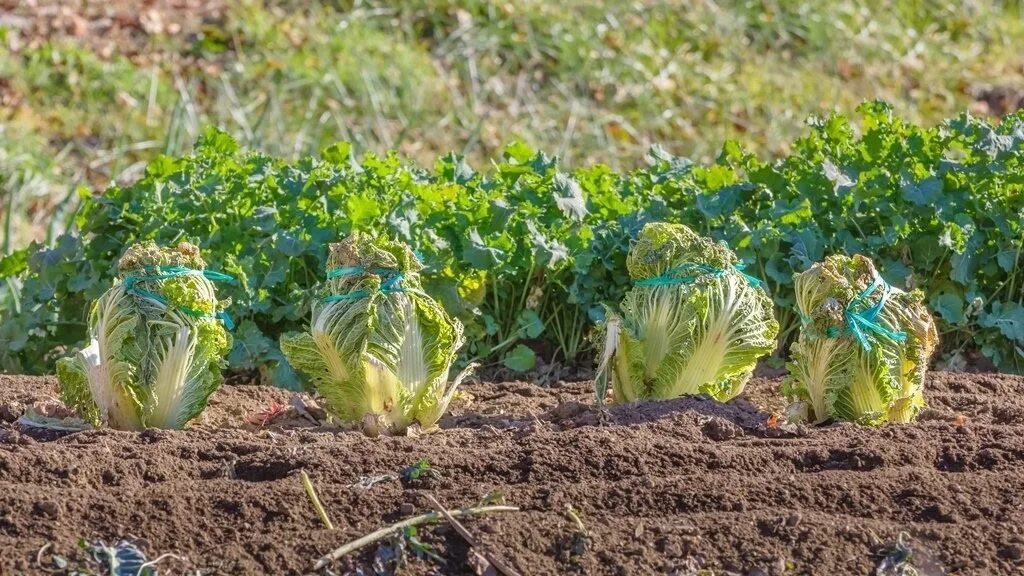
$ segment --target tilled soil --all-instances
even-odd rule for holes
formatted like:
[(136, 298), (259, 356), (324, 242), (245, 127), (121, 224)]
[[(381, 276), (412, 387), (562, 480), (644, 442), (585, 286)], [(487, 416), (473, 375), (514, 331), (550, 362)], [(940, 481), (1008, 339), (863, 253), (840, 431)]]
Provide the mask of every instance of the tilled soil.
[[(417, 557), (409, 544), (404, 574), (483, 574), (474, 552), (496, 556), (521, 574), (872, 574), (878, 565), (900, 561), (899, 542), (908, 547), (919, 574), (1016, 574), (1024, 570), (1024, 377), (935, 373), (930, 379), (927, 410), (917, 424), (871, 429), (845, 424), (806, 429), (775, 425), (760, 405), (775, 409), (777, 380), (755, 378), (746, 397), (722, 406), (702, 397), (618, 407), (602, 412), (593, 409), (589, 382), (542, 388), (527, 383), (475, 384), (442, 423), (442, 430), (414, 437), (367, 438), (359, 433), (317, 426), (290, 412), (262, 428), (245, 422), (273, 400), (288, 404), (288, 392), (256, 386), (225, 386), (200, 422), (184, 431), (114, 432), (109, 430), (39, 434), (12, 423), (25, 405), (53, 395), (53, 378), (0, 377), (0, 442), (0, 575), (56, 573), (55, 552), (74, 566), (84, 561), (77, 540), (135, 538), (151, 557), (173, 553), (159, 564), (163, 573), (242, 574), (310, 574), (317, 559), (346, 542), (407, 517), (431, 511), (430, 495), (449, 508), (469, 507), (497, 494), (522, 511), (486, 514), (463, 520), (476, 543), (475, 549), (444, 523), (419, 528), (417, 537), (444, 562)], [(334, 574), (375, 574), (371, 563), (396, 550), (397, 538), (369, 546), (329, 567)], [(309, 473), (336, 530), (324, 530), (301, 485), (299, 470)], [(410, 481), (395, 478), (401, 470), (426, 457), (436, 474)]]

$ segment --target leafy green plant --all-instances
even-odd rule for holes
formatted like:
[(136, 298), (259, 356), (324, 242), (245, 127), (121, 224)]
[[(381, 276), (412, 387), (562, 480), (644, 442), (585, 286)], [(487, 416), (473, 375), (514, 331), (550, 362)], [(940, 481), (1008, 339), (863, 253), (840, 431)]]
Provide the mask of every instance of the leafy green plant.
[(728, 243), (756, 275), (766, 280), (780, 322), (783, 350), (796, 338), (800, 323), (794, 309), (793, 274), (806, 270), (829, 254), (864, 254), (872, 257), (883, 279), (895, 288), (924, 290), (928, 306), (936, 312), (947, 362), (962, 366), (978, 350), (1002, 371), (1021, 373), (1024, 364), (1024, 113), (1013, 114), (994, 124), (963, 114), (936, 127), (918, 127), (901, 120), (885, 103), (869, 102), (858, 108), (863, 120), (858, 125), (843, 116), (810, 119), (811, 133), (793, 143), (790, 154), (777, 161), (761, 161), (734, 142), (727, 142), (715, 164), (700, 166), (661, 153), (651, 168), (630, 173), (631, 186), (667, 202), (666, 218)]
[(154, 242), (130, 246), (119, 261), (120, 279), (93, 304), (89, 325), (90, 344), (73, 357), (58, 360), (57, 370), (62, 400), (93, 424), (128, 430), (138, 430), (146, 427), (180, 428), (203, 411), (208, 397), (219, 387), (224, 356), (230, 348), (231, 338), (224, 325), (230, 323), (216, 297), (213, 282), (227, 277), (207, 270), (196, 246), (184, 242), (172, 249), (158, 248)]
[(604, 350), (596, 380), (598, 400), (602, 402), (610, 381), (616, 403), (647, 398), (665, 399), (702, 392), (724, 402), (740, 393), (755, 368), (758, 359), (774, 350), (778, 324), (773, 317), (771, 301), (758, 280), (741, 272), (742, 265), (728, 247), (698, 235), (681, 224), (651, 223), (644, 227), (636, 244), (630, 251), (627, 263), (634, 285), (621, 304), (621, 316), (614, 316), (607, 322)]
[(314, 291), (309, 332), (289, 333), (282, 336), (281, 347), (289, 362), (310, 379), (313, 387), (324, 400), (326, 409), (341, 420), (359, 423), (367, 435), (404, 433), (414, 422), (425, 429), (433, 426), (446, 410), (461, 382), (468, 375), (472, 365), (448, 382), (449, 372), (464, 341), (461, 322), (451, 318), (438, 303), (423, 292), (419, 278), (421, 265), (411, 250), (401, 243), (355, 233), (340, 243), (332, 244), (325, 287)]
[(375, 236), (395, 237), (415, 247), (427, 264), (422, 273), (424, 287), (467, 327), (467, 357), (504, 364), (512, 369), (528, 369), (536, 363), (538, 353), (572, 362), (585, 346), (588, 331), (608, 297), (619, 297), (628, 281), (622, 265), (629, 236), (646, 216), (639, 197), (620, 199), (614, 172), (600, 166), (568, 175), (552, 159), (518, 144), (511, 146), (491, 177), (475, 172), (454, 154), (439, 159), (432, 173), (403, 163), (395, 157), (366, 156), (356, 163), (347, 144), (325, 149), (320, 160), (309, 158), (293, 164), (238, 150), (237, 144), (222, 133), (207, 130), (194, 155), (179, 159), (163, 158), (151, 163), (140, 182), (84, 198), (76, 232), (59, 237), (52, 246), (34, 245), (0, 261), (0, 274), (18, 284), (24, 310), (0, 311), (10, 321), (0, 325), (0, 366), (7, 370), (37, 372), (51, 369), (56, 346), (74, 346), (84, 339), (84, 302), (99, 297), (105, 278), (115, 275), (120, 246), (150, 239), (166, 244), (186, 240), (198, 243), (211, 258), (211, 265), (235, 276), (239, 282), (223, 287), (239, 325), (229, 362), (232, 369), (260, 369), (277, 385), (295, 388), (300, 384), (276, 342), (281, 333), (300, 329), (307, 310), (301, 295), (312, 289), (327, 261), (327, 244), (339, 233), (363, 232)]
[(437, 474), (431, 466), (428, 459), (423, 458), (411, 465), (403, 468), (400, 472), (400, 476), (403, 481), (407, 483), (413, 482), (422, 478)]
[(0, 370), (46, 373), (58, 358), (86, 341), (88, 304), (108, 288), (123, 246), (151, 239), (165, 246), (188, 240), (203, 249), (213, 267), (237, 277), (237, 283), (221, 287), (239, 324), (228, 360), (232, 370), (258, 370), (277, 385), (296, 388), (301, 384), (278, 346), (280, 334), (302, 329), (309, 312), (305, 296), (319, 281), (331, 240), (356, 232), (403, 241), (423, 255), (422, 285), (466, 330), (465, 360), (529, 370), (540, 362), (589, 363), (594, 326), (605, 320), (605, 306), (620, 302), (632, 286), (625, 255), (646, 222), (677, 222), (730, 246), (773, 298), (783, 352), (799, 333), (792, 277), (832, 253), (869, 255), (886, 283), (905, 290), (922, 289), (942, 335), (943, 361), (956, 367), (983, 355), (1004, 372), (1024, 370), (1024, 114), (1011, 115), (995, 125), (965, 114), (935, 127), (918, 127), (901, 120), (883, 103), (867, 103), (857, 124), (841, 116), (813, 119), (807, 136), (789, 144), (789, 156), (766, 161), (727, 141), (715, 162), (699, 165), (654, 146), (647, 167), (620, 173), (599, 164), (570, 170), (555, 159), (521, 144), (510, 144), (487, 172), (477, 171), (460, 155), (443, 155), (427, 170), (393, 155), (355, 157), (347, 143), (328, 147), (318, 157), (289, 162), (242, 150), (228, 135), (208, 129), (191, 156), (155, 159), (136, 183), (82, 196), (74, 232), (12, 252), (0, 261)]
[(791, 419), (819, 422), (834, 419), (874, 424), (913, 421), (924, 405), (924, 384), (927, 368), (938, 339), (935, 324), (925, 305), (921, 291), (905, 292), (890, 286), (882, 280), (871, 261), (863, 256), (848, 257), (835, 255), (795, 276), (796, 308), (802, 324), (799, 338), (791, 348), (790, 375), (783, 392), (796, 402), (790, 407)]

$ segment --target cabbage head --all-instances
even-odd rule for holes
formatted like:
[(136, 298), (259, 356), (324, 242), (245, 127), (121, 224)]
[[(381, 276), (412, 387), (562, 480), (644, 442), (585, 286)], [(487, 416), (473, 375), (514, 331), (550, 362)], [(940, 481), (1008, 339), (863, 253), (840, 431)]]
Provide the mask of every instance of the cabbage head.
[(875, 425), (887, 422), (911, 422), (924, 406), (924, 383), (927, 366), (938, 341), (936, 326), (918, 290), (906, 292), (890, 286), (881, 278), (871, 260), (863, 256), (832, 255), (804, 272), (794, 275), (796, 309), (802, 324), (798, 339), (790, 349), (789, 375), (783, 391), (793, 402), (789, 409), (790, 420), (816, 422), (839, 420)]
[(308, 378), (315, 390), (324, 400), (328, 411), (340, 420), (358, 423), (367, 435), (404, 433), (414, 424), (423, 429), (432, 427), (445, 412), (470, 367), (449, 382), (449, 374), (459, 349), (464, 343), (462, 323), (448, 315), (436, 301), (422, 291), (419, 273), (422, 266), (410, 248), (403, 243), (356, 233), (341, 242), (330, 245), (326, 283), (315, 292), (308, 332), (284, 334), (281, 339), (281, 347), (289, 363)]
[(89, 345), (72, 357), (58, 360), (57, 373), (62, 401), (94, 425), (126, 430), (138, 430), (146, 428), (180, 428), (202, 412), (209, 397), (222, 383), (221, 370), (232, 341), (225, 325), (230, 323), (215, 295), (214, 281), (231, 280), (227, 276), (207, 270), (196, 246), (184, 242), (172, 248), (161, 248), (151, 241), (129, 247), (119, 261), (119, 279), (93, 304), (89, 318)]
[(611, 316), (605, 327), (605, 344), (597, 378), (598, 401), (603, 401), (610, 382), (615, 402), (630, 402), (640, 399), (668, 399), (683, 395), (706, 394), (722, 402), (739, 394), (749, 379), (759, 358), (774, 351), (779, 326), (774, 317), (772, 302), (759, 281), (742, 272), (740, 260), (726, 245), (701, 236), (680, 224), (653, 223), (645, 226), (627, 257), (627, 265), (633, 284), (620, 306), (620, 314)]

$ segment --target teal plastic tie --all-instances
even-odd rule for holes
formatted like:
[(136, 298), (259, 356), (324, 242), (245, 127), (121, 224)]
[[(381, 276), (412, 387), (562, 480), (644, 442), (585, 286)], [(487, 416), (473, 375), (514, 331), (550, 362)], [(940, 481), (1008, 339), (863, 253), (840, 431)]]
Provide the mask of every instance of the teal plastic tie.
[[(127, 275), (122, 280), (122, 284), (127, 292), (156, 302), (165, 306), (170, 306), (166, 298), (136, 285), (141, 282), (162, 280), (192, 275), (202, 276), (213, 282), (233, 283), (235, 279), (231, 276), (220, 272), (209, 270), (198, 270), (181, 266), (174, 266), (160, 267), (145, 267), (146, 276)], [(175, 309), (188, 315), (198, 318), (211, 318), (221, 320), (228, 330), (233, 330), (235, 326), (230, 316), (224, 311), (220, 311), (214, 314), (209, 314), (179, 305)]]
[(701, 263), (687, 262), (669, 269), (659, 276), (643, 279), (634, 283), (635, 286), (665, 286), (685, 284), (690, 284), (704, 276), (720, 277), (726, 274), (729, 269), (734, 270), (740, 273), (752, 287), (761, 287), (761, 280), (744, 272), (746, 264), (741, 262), (735, 265), (724, 268), (720, 268)]
[[(382, 268), (368, 269), (358, 266), (348, 266), (331, 269), (327, 274), (327, 279), (336, 279), (341, 277), (372, 273), (383, 278), (379, 291), (384, 294), (390, 294), (407, 291), (400, 285), (404, 277), (403, 273), (395, 269)], [(369, 290), (359, 289), (345, 294), (333, 294), (326, 296), (323, 300), (328, 303), (357, 300), (369, 296)]]
[(327, 279), (334, 279), (345, 276), (361, 274), (365, 272), (364, 267), (354, 266), (347, 266), (345, 267), (339, 267), (329, 271), (327, 274)]
[[(871, 350), (871, 341), (870, 336), (873, 334), (891, 341), (902, 342), (906, 340), (906, 333), (899, 331), (893, 331), (877, 323), (877, 317), (889, 299), (892, 289), (880, 276), (876, 276), (873, 282), (858, 295), (850, 301), (844, 311), (844, 318), (849, 331), (865, 350)], [(882, 290), (881, 296), (875, 304), (862, 310), (854, 310), (880, 289)]]
[[(837, 338), (847, 333), (851, 334), (864, 350), (870, 350), (873, 336), (882, 337), (891, 341), (902, 342), (906, 340), (907, 336), (904, 332), (890, 330), (877, 322), (877, 318), (890, 298), (892, 287), (877, 275), (871, 284), (849, 302), (843, 312), (845, 327), (831, 326), (825, 330), (825, 336), (829, 338)], [(873, 295), (880, 288), (883, 294), (875, 304), (861, 310), (857, 309)], [(801, 322), (805, 327), (811, 324), (812, 319), (798, 311)]]

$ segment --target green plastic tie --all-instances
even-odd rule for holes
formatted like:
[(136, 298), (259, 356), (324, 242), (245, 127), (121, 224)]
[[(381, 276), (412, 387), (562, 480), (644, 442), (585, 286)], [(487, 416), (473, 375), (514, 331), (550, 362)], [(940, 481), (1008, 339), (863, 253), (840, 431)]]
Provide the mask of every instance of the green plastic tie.
[[(870, 334), (882, 337), (891, 341), (902, 342), (906, 340), (906, 333), (899, 331), (893, 331), (877, 323), (877, 318), (889, 299), (892, 287), (880, 277), (876, 275), (873, 282), (848, 304), (844, 311), (844, 318), (849, 331), (865, 350), (871, 350)], [(882, 289), (881, 297), (875, 304), (865, 309), (858, 311), (854, 308), (867, 301), (878, 288)]]
[[(845, 323), (845, 327), (831, 326), (825, 330), (825, 336), (829, 338), (837, 338), (847, 333), (851, 334), (864, 350), (870, 350), (872, 336), (878, 336), (891, 341), (902, 342), (906, 340), (907, 336), (905, 332), (890, 330), (877, 322), (877, 318), (886, 304), (893, 288), (880, 277), (876, 275), (872, 283), (848, 303), (844, 310), (843, 315)], [(879, 289), (883, 289), (881, 296), (875, 304), (861, 310), (856, 310)], [(812, 319), (798, 310), (798, 314), (804, 327), (811, 325)]]
[(749, 285), (756, 288), (761, 286), (761, 280), (744, 272), (746, 264), (742, 262), (735, 265), (720, 268), (701, 263), (687, 262), (667, 270), (661, 275), (640, 280), (634, 283), (635, 286), (665, 286), (685, 284), (690, 284), (704, 276), (722, 277), (730, 270), (738, 271), (747, 281)]
[[(156, 302), (164, 306), (169, 306), (168, 300), (162, 296), (137, 286), (139, 282), (157, 281), (186, 276), (201, 276), (213, 282), (234, 283), (234, 277), (220, 272), (209, 270), (200, 270), (179, 266), (169, 266), (163, 267), (157, 266), (142, 268), (147, 272), (144, 276), (128, 275), (123, 277), (122, 284), (127, 292)], [(208, 314), (188, 307), (177, 305), (175, 309), (190, 316), (198, 318), (220, 319), (228, 330), (233, 330), (235, 326), (230, 316), (224, 311)]]
[[(380, 287), (380, 292), (384, 294), (391, 294), (407, 291), (399, 284), (404, 280), (405, 274), (395, 269), (383, 268), (368, 269), (360, 266), (347, 266), (331, 269), (327, 274), (328, 280), (349, 276), (371, 273), (385, 278)], [(364, 289), (360, 289), (344, 294), (332, 294), (324, 297), (324, 301), (330, 303), (342, 301), (350, 301), (368, 297), (370, 293)]]

